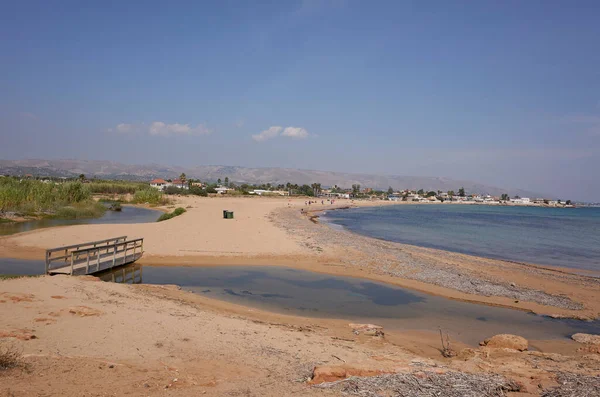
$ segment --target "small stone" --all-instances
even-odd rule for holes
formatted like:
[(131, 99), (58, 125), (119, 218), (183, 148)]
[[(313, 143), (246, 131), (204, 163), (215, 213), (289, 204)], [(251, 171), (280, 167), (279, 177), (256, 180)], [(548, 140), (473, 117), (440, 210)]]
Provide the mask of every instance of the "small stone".
[(112, 369), (113, 367), (114, 369), (114, 365), (112, 364), (107, 367)]

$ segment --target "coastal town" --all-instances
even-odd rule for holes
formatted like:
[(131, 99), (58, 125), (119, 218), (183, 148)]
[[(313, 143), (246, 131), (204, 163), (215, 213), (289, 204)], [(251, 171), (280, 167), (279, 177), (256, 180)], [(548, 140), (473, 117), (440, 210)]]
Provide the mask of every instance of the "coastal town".
[(186, 191), (193, 188), (200, 188), (215, 194), (243, 194), (265, 196), (296, 196), (301, 195), (319, 198), (338, 199), (386, 200), (398, 202), (398, 201), (414, 203), (448, 203), (471, 204), (504, 205), (550, 207), (573, 207), (571, 200), (565, 200), (547, 198), (509, 197), (508, 193), (500, 196), (493, 196), (488, 194), (468, 193), (462, 187), (455, 191), (442, 192), (441, 190), (432, 191), (410, 189), (396, 190), (390, 187), (386, 190), (380, 190), (372, 188), (361, 188), (360, 184), (355, 184), (350, 188), (342, 188), (335, 185), (331, 187), (322, 187), (320, 183), (314, 183), (310, 185), (299, 185), (290, 183), (282, 184), (273, 184), (269, 183), (260, 185), (238, 184), (229, 181), (227, 177), (221, 182), (220, 178), (216, 183), (203, 183), (196, 179), (187, 180), (185, 174), (176, 179), (154, 179), (149, 182), (150, 186), (162, 191), (175, 192), (179, 189)]

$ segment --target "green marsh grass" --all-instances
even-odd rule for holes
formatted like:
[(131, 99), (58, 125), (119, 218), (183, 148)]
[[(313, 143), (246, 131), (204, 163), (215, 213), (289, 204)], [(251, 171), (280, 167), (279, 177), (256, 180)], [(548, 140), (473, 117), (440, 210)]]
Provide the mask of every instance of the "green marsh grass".
[(13, 212), (28, 216), (43, 216), (77, 218), (101, 216), (104, 212), (106, 207), (94, 201), (89, 187), (80, 182), (50, 183), (34, 180), (21, 180), (6, 177), (0, 179), (0, 212)]
[(141, 190), (135, 192), (131, 201), (132, 203), (139, 204), (164, 205), (169, 203), (169, 201), (162, 192), (154, 188), (148, 187), (148, 188)]
[(157, 221), (158, 222), (164, 221), (180, 215), (186, 212), (185, 208), (179, 207), (172, 212), (170, 213), (165, 213), (160, 216)]

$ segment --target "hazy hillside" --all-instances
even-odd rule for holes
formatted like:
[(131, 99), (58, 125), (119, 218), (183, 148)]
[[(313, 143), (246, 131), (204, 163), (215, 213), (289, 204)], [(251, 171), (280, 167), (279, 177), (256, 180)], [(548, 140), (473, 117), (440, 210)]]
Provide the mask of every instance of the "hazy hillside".
[(489, 186), (471, 181), (456, 180), (442, 177), (420, 177), (412, 176), (359, 174), (309, 170), (278, 168), (251, 168), (232, 166), (208, 166), (180, 167), (155, 164), (131, 165), (108, 161), (66, 160), (47, 160), (30, 159), (26, 160), (0, 160), (0, 174), (22, 175), (27, 174), (55, 176), (72, 176), (82, 174), (91, 177), (142, 180), (149, 180), (155, 177), (173, 178), (179, 176), (183, 171), (189, 177), (210, 181), (214, 181), (228, 177), (234, 183), (288, 183), (307, 184), (318, 182), (325, 186), (351, 187), (352, 184), (359, 184), (363, 187), (370, 187), (378, 189), (386, 189), (390, 186), (396, 189), (403, 188), (447, 191), (452, 190), (456, 191), (462, 186), (469, 192), (484, 193), (495, 195), (505, 193), (527, 197), (540, 197), (544, 194), (518, 189)]

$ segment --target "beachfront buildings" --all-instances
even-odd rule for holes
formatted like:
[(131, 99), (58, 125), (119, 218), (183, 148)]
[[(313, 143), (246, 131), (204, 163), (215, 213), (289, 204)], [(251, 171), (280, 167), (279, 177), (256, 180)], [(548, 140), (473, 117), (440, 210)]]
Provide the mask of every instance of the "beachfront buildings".
[(521, 205), (530, 205), (531, 203), (531, 202), (530, 198), (524, 198), (516, 197), (510, 200), (510, 202), (514, 204)]
[(158, 179), (154, 179), (150, 182), (150, 186), (157, 189), (162, 190), (167, 186), (171, 184), (169, 183), (163, 179), (157, 178)]
[(157, 178), (158, 179), (154, 179), (150, 182), (150, 186), (159, 190), (163, 190), (168, 187), (173, 186), (183, 189), (189, 189), (187, 182), (185, 182), (179, 179), (176, 179), (171, 182), (163, 179)]
[(351, 194), (346, 192), (339, 193), (335, 193), (323, 191), (318, 197), (326, 198), (343, 199), (350, 199)]
[(289, 196), (289, 191), (277, 190), (272, 190), (256, 189), (254, 190), (249, 192), (250, 194), (263, 195), (272, 195)]
[(179, 179), (176, 179), (172, 181), (171, 185), (182, 189), (189, 189), (188, 183), (184, 181)]
[(227, 187), (222, 186), (218, 186), (220, 187), (215, 188), (216, 193), (219, 194), (226, 194), (229, 192), (235, 191), (235, 189)]

